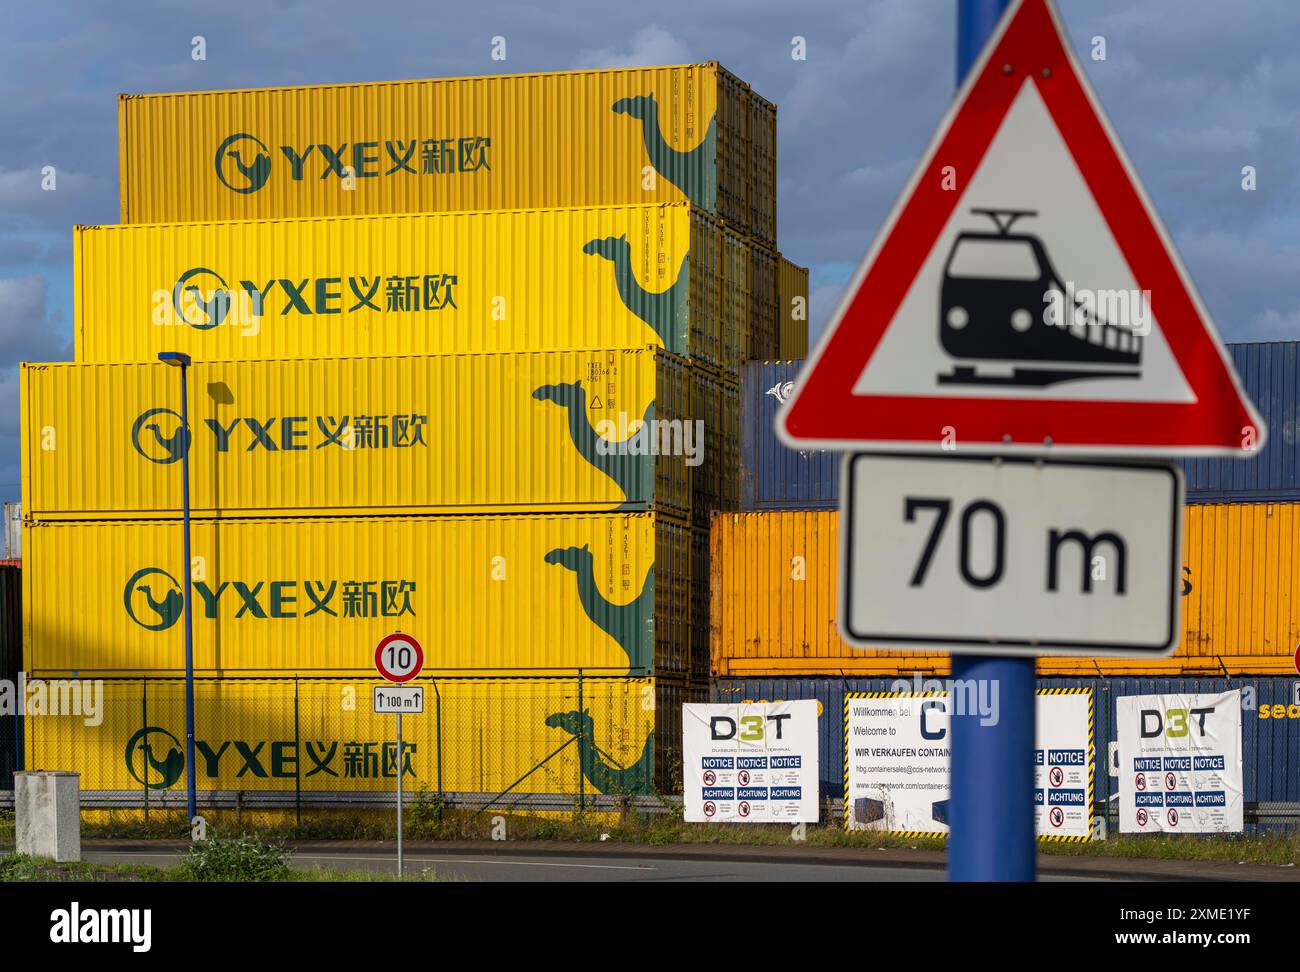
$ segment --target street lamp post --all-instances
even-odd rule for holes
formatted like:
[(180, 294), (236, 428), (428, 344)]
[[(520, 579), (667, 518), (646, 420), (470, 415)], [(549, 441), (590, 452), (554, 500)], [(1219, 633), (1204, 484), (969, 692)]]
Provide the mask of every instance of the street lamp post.
[(186, 766), (187, 772), (187, 815), (191, 828), (196, 815), (195, 723), (194, 708), (192, 613), (191, 525), (189, 484), (189, 452), (191, 438), (188, 415), (187, 371), (192, 362), (188, 354), (181, 352), (159, 352), (158, 359), (166, 364), (180, 368), (181, 384), (181, 416), (184, 447), (182, 451), (182, 481), (184, 584), (183, 616), (185, 647)]

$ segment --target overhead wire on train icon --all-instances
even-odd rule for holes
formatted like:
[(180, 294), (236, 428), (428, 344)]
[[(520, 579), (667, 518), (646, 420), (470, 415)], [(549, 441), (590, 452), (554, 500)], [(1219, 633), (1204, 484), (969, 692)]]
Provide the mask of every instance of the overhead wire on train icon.
[[(972, 208), (970, 213), (991, 218), (996, 229), (969, 229), (960, 231), (946, 259), (940, 287), (939, 337), (944, 351), (958, 362), (950, 373), (937, 375), (938, 384), (1044, 387), (1066, 381), (1094, 378), (1140, 378), (1143, 338), (1130, 326), (1103, 318), (1089, 302), (1078, 299), (1073, 288), (1062, 281), (1041, 238), (1029, 232), (1012, 232), (1015, 223), (1022, 218), (1039, 216), (1037, 210)], [(1053, 305), (1058, 308), (1063, 319), (1049, 322), (1046, 310)]]

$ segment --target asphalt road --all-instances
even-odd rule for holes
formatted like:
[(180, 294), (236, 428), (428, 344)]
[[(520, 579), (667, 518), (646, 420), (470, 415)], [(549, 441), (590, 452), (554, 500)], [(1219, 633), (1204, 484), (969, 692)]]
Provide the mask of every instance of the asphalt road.
[[(657, 855), (652, 852), (637, 856), (550, 854), (503, 854), (494, 849), (480, 852), (462, 847), (445, 853), (420, 848), (405, 855), (408, 875), (427, 870), (444, 879), (505, 882), (615, 882), (638, 881), (677, 882), (933, 882), (945, 880), (945, 871), (930, 865), (915, 865), (818, 862), (806, 863), (767, 859), (702, 859)], [(315, 846), (299, 849), (292, 859), (295, 867), (392, 874), (395, 869), (395, 850), (350, 848), (335, 850)], [(99, 863), (128, 863), (166, 866), (177, 862), (182, 850), (167, 847), (147, 848), (83, 848), (83, 859)], [(1098, 879), (1071, 875), (1042, 875), (1043, 881), (1073, 881)]]

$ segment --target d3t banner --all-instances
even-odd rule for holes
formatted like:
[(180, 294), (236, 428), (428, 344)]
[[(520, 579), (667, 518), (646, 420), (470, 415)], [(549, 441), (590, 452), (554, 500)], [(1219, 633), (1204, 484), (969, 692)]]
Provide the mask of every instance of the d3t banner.
[(1235, 690), (1218, 694), (1132, 696), (1116, 698), (1121, 833), (1195, 833), (1238, 832), (1243, 831), (1243, 799), (1241, 691)]
[(687, 822), (818, 822), (819, 765), (818, 760), (818, 704), (814, 699), (788, 702), (683, 705), (684, 811)]

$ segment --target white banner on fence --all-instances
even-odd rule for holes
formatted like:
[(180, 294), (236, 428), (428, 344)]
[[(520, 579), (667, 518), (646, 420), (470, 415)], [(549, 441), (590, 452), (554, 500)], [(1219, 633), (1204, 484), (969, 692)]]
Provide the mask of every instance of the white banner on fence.
[(688, 822), (816, 822), (818, 818), (819, 767), (818, 762), (818, 704), (814, 699), (790, 702), (683, 705), (684, 815)]
[[(913, 834), (939, 835), (948, 833), (950, 769), (950, 701), (947, 693), (849, 694), (846, 709), (846, 828), (875, 829)], [(1036, 698), (1035, 785), (1035, 811), (1037, 834), (1050, 839), (1089, 840), (1093, 796), (1092, 697), (1088, 690), (1041, 690)]]
[(1116, 699), (1119, 768), (1120, 828), (1121, 833), (1175, 832), (1180, 833), (1241, 832), (1243, 827), (1241, 692), (1236, 690), (1210, 695), (1122, 696)]

